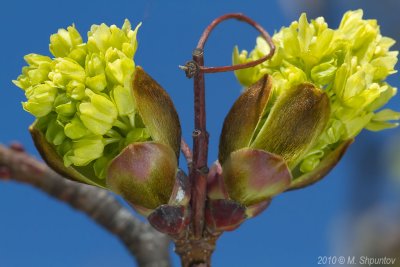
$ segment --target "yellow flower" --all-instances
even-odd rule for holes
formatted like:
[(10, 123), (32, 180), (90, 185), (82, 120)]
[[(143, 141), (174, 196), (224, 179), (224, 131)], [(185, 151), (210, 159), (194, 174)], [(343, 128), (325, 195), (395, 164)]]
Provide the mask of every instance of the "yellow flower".
[(25, 55), (25, 61), (30, 65), (23, 68), (22, 73), (14, 83), (26, 92), (27, 101), (22, 104), (25, 109), (37, 118), (30, 130), (36, 146), (49, 165), (64, 176), (77, 181), (110, 189), (120, 194), (143, 214), (148, 215), (161, 206), (175, 212), (175, 205), (184, 205), (182, 216), (187, 216), (186, 206), (189, 202), (189, 191), (182, 193), (183, 182), (176, 179), (186, 179), (184, 175), (177, 177), (180, 148), (181, 130), (177, 113), (167, 93), (140, 67), (136, 66), (133, 58), (137, 48), (136, 34), (140, 24), (132, 31), (130, 21), (126, 20), (121, 29), (114, 25), (93, 25), (88, 33), (88, 40), (85, 44), (74, 25), (51, 35), (49, 48), (55, 58), (34, 54)]
[[(142, 119), (135, 109), (131, 83), (135, 69), (134, 57), (137, 47), (136, 35), (140, 24), (132, 31), (130, 21), (126, 20), (121, 29), (114, 25), (109, 26), (105, 24), (93, 25), (88, 33), (88, 40), (86, 44), (74, 24), (66, 29), (59, 29), (57, 33), (50, 36), (49, 50), (55, 58), (36, 54), (28, 54), (24, 58), (28, 65), (22, 69), (22, 73), (14, 83), (26, 92), (27, 101), (23, 103), (24, 109), (34, 115), (39, 121), (35, 124), (46, 137), (48, 142), (52, 144), (64, 160), (65, 165), (84, 166), (94, 169), (104, 177), (105, 170), (110, 160), (118, 154), (125, 146), (137, 141), (149, 141), (153, 139), (150, 134), (138, 136), (129, 134), (135, 130), (146, 131), (146, 126), (140, 123)], [(95, 138), (96, 142), (88, 140)], [(102, 161), (95, 161), (101, 157)]]
[[(310, 172), (316, 168), (321, 160), (326, 159), (333, 150), (348, 140), (353, 138), (364, 128), (375, 131), (396, 127), (400, 114), (391, 110), (379, 111), (396, 93), (397, 89), (385, 82), (386, 77), (396, 72), (394, 68), (397, 61), (398, 51), (390, 51), (390, 47), (396, 42), (392, 39), (382, 36), (376, 20), (364, 20), (362, 9), (345, 13), (338, 29), (330, 29), (322, 17), (316, 19), (309, 22), (305, 14), (300, 15), (299, 21), (294, 22), (288, 27), (284, 27), (272, 37), (276, 47), (276, 52), (272, 59), (248, 70), (239, 70), (235, 72), (238, 79), (243, 85), (248, 86), (262, 78), (265, 74), (269, 74), (273, 80), (273, 93), (278, 96), (294, 86), (304, 83), (309, 83), (323, 90), (329, 98), (331, 108), (329, 121), (319, 138), (303, 157), (298, 166), (303, 173)], [(269, 48), (266, 42), (259, 37), (255, 48), (251, 52), (241, 51), (236, 47), (233, 53), (233, 64), (243, 63), (260, 58), (269, 52)]]

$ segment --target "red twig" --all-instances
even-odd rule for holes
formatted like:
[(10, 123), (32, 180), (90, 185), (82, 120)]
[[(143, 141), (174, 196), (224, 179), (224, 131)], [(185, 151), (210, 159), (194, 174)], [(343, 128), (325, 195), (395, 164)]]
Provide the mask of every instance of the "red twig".
[(260, 25), (250, 18), (240, 13), (230, 13), (232, 14), (227, 14), (216, 19), (205, 29), (199, 41), (197, 46), (197, 50), (203, 51), (205, 44), (209, 37), (212, 31), (217, 25), (226, 20), (232, 19), (236, 19), (243, 22), (247, 23), (256, 29), (266, 41), (270, 48), (270, 52), (262, 58), (252, 61), (245, 63), (235, 65), (227, 66), (209, 67), (202, 65), (200, 65), (194, 60), (186, 63), (185, 66), (179, 66), (186, 72), (186, 76), (190, 78), (194, 77), (195, 74), (199, 72), (206, 73), (215, 73), (222, 72), (233, 71), (241, 69), (253, 67), (269, 59), (274, 55), (275, 51), (275, 46), (270, 36), (266, 30)]
[[(192, 231), (191, 240), (186, 241), (181, 245), (177, 242), (177, 250), (181, 249), (181, 246), (187, 247), (188, 244), (192, 246), (191, 252), (191, 256), (183, 261), (183, 266), (201, 266), (198, 264), (204, 264), (209, 267), (210, 261), (210, 256), (214, 247), (209, 244), (211, 239), (207, 237), (208, 233), (204, 229), (204, 217), (206, 197), (206, 191), (208, 168), (207, 164), (208, 150), (208, 134), (206, 128), (205, 93), (205, 86), (204, 73), (212, 73), (236, 70), (255, 66), (272, 57), (275, 51), (275, 47), (270, 36), (261, 26), (251, 19), (241, 14), (227, 14), (216, 19), (206, 28), (202, 35), (196, 48), (193, 52), (191, 61), (181, 68), (186, 72), (186, 76), (190, 78), (194, 76), (194, 119), (195, 129), (193, 132), (193, 160), (189, 175), (192, 186), (191, 206), (192, 210)], [(211, 32), (218, 24), (229, 19), (236, 19), (248, 23), (259, 31), (270, 47), (270, 52), (261, 59), (246, 63), (233, 66), (209, 67), (204, 67), (204, 53), (203, 48)], [(183, 142), (181, 148), (184, 154), (187, 149)], [(192, 252), (199, 250), (199, 253)], [(204, 248), (201, 250), (195, 248), (197, 248)]]
[(189, 146), (182, 137), (181, 142), (181, 150), (187, 162), (187, 163), (189, 170), (189, 172), (192, 166), (193, 159), (193, 155), (191, 150)]
[(243, 22), (247, 23), (253, 27), (260, 32), (261, 36), (265, 39), (268, 44), (270, 48), (270, 52), (263, 57), (257, 60), (241, 64), (230, 66), (209, 67), (203, 66), (199, 66), (200, 71), (206, 73), (212, 73), (232, 71), (241, 69), (246, 68), (253, 67), (263, 62), (272, 57), (275, 51), (275, 46), (268, 32), (264, 29), (257, 23), (250, 18), (240, 13), (234, 13), (230, 14), (227, 14), (216, 19), (206, 28), (201, 37), (198, 43), (197, 48), (203, 50), (206, 42), (211, 32), (217, 25), (226, 20), (231, 19), (236, 19)]
[[(190, 176), (192, 184), (192, 200), (193, 228), (194, 236), (196, 239), (201, 237), (204, 225), (204, 209), (206, 194), (206, 179), (208, 171), (207, 163), (208, 151), (208, 134), (206, 128), (205, 96), (205, 87), (204, 72), (198, 72), (194, 77), (194, 99), (195, 129), (193, 132), (193, 168), (191, 169)], [(193, 53), (193, 61), (199, 66), (204, 66), (204, 57), (202, 49), (195, 49)]]
[[(235, 13), (222, 16), (214, 20), (204, 31), (198, 43), (197, 47), (193, 52), (193, 60), (192, 64), (188, 63), (186, 71), (187, 77), (189, 70), (194, 77), (194, 101), (195, 123), (195, 129), (193, 133), (193, 167), (190, 172), (190, 177), (193, 185), (192, 194), (193, 229), (195, 238), (200, 238), (203, 230), (204, 222), (204, 208), (206, 196), (206, 178), (208, 171), (207, 163), (208, 149), (208, 134), (206, 130), (205, 92), (205, 86), (204, 73), (211, 73), (220, 72), (252, 67), (272, 57), (275, 51), (275, 47), (269, 34), (256, 22), (242, 14)], [(213, 67), (204, 67), (204, 53), (203, 49), (206, 42), (213, 29), (219, 24), (227, 19), (236, 19), (247, 23), (257, 29), (270, 46), (270, 53), (258, 60), (233, 66)]]

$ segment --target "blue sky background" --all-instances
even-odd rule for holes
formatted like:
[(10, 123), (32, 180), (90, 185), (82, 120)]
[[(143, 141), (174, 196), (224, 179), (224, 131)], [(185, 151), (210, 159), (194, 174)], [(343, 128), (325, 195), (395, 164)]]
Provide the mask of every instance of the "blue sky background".
[[(0, 142), (4, 144), (17, 140), (23, 143), (29, 153), (38, 156), (27, 130), (34, 118), (22, 110), (20, 102), (25, 100), (23, 92), (11, 83), (19, 74), (24, 63), (23, 56), (32, 52), (48, 55), (49, 35), (74, 23), (84, 37), (91, 24), (103, 23), (121, 25), (126, 17), (134, 24), (144, 22), (138, 34), (139, 46), (134, 62), (140, 65), (169, 92), (179, 113), (185, 139), (191, 142), (191, 132), (193, 128), (192, 83), (177, 66), (188, 61), (200, 35), (208, 23), (215, 18), (226, 13), (241, 12), (253, 18), (271, 32), (297, 19), (302, 11), (310, 11), (313, 16), (325, 15), (331, 27), (336, 27), (341, 16), (347, 9), (363, 7), (367, 18), (378, 18), (383, 34), (399, 40), (400, 17), (394, 13), (399, 11), (398, 1), (345, 1), (304, 1), (302, 6), (296, 0), (274, 1), (213, 1), (209, 0), (197, 1), (77, 1), (1, 1), (0, 7), (1, 42), (0, 81)], [(363, 132), (340, 163), (325, 180), (309, 188), (280, 195), (273, 202), (269, 209), (261, 215), (247, 222), (234, 232), (224, 234), (219, 241), (213, 259), (214, 266), (317, 266), (317, 256), (335, 255), (339, 238), (354, 229), (350, 220), (378, 203), (393, 203), (399, 200), (399, 191), (386, 173), (385, 148), (392, 146), (392, 140), (400, 133), (397, 129), (379, 133)], [(11, 267), (33, 266), (48, 267), (76, 266), (80, 267), (131, 266), (135, 264), (118, 240), (98, 226), (84, 215), (28, 186), (10, 182), (0, 182), (0, 267)], [(210, 162), (216, 159), (219, 135), (224, 117), (242, 89), (232, 73), (206, 75), (208, 128), (210, 135)], [(207, 43), (205, 55), (206, 65), (213, 66), (230, 64), (232, 49), (237, 43), (241, 49), (253, 49), (257, 33), (248, 26), (231, 21), (217, 28)], [(400, 85), (397, 73), (389, 80), (395, 87)], [(400, 100), (398, 96), (391, 101), (391, 108), (397, 108)], [(178, 266), (179, 259), (173, 254), (174, 265)], [(351, 251), (341, 251), (347, 255), (351, 255)]]

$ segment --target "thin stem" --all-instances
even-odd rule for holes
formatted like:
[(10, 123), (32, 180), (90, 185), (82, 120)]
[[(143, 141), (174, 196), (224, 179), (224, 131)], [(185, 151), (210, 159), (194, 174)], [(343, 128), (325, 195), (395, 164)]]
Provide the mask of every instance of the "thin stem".
[(186, 160), (188, 166), (189, 172), (192, 166), (193, 159), (193, 155), (191, 150), (189, 146), (183, 138), (181, 140), (181, 150)]
[(104, 142), (106, 146), (107, 145), (118, 142), (122, 139), (120, 138), (104, 138)]
[(244, 22), (250, 25), (260, 32), (261, 35), (269, 45), (270, 49), (269, 53), (263, 57), (259, 59), (252, 61), (240, 64), (228, 66), (208, 67), (201, 65), (195, 65), (191, 62), (186, 63), (185, 66), (180, 66), (186, 73), (187, 77), (192, 78), (197, 72), (210, 73), (214, 73), (232, 71), (253, 67), (269, 59), (274, 55), (275, 51), (275, 46), (270, 36), (266, 30), (260, 25), (256, 22), (250, 18), (240, 13), (230, 13), (232, 14), (227, 14), (216, 19), (205, 29), (198, 43), (197, 48), (198, 49), (204, 50), (204, 46), (210, 35), (212, 31), (217, 25), (226, 20), (232, 19), (236, 19)]
[(199, 66), (200, 70), (205, 73), (212, 73), (232, 71), (245, 68), (253, 67), (259, 64), (272, 57), (275, 51), (275, 46), (270, 36), (267, 31), (252, 19), (240, 13), (230, 13), (232, 14), (227, 14), (216, 19), (206, 28), (201, 37), (198, 43), (197, 48), (204, 49), (205, 44), (211, 32), (217, 25), (226, 20), (231, 19), (236, 19), (243, 22), (247, 23), (259, 31), (261, 35), (265, 40), (268, 44), (270, 48), (270, 52), (263, 57), (257, 60), (241, 64), (231, 66), (211, 67)]
[[(206, 195), (206, 179), (208, 171), (207, 163), (208, 151), (208, 134), (206, 128), (205, 94), (205, 87), (204, 72), (198, 72), (194, 77), (194, 112), (195, 116), (194, 120), (195, 128), (193, 132), (193, 161), (192, 168), (190, 172), (190, 178), (193, 185), (192, 188), (192, 210), (193, 232), (195, 240), (201, 238), (204, 226), (204, 210)], [(199, 66), (204, 66), (204, 55), (202, 49), (195, 49), (193, 52), (193, 61)]]
[(113, 126), (114, 126), (122, 130), (123, 131), (128, 131), (128, 126), (124, 123), (121, 121), (117, 119), (114, 123)]

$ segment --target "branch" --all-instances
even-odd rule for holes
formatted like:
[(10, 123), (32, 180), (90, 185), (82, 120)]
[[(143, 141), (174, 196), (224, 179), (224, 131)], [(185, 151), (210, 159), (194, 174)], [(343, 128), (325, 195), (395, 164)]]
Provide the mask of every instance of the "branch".
[(193, 155), (191, 150), (189, 146), (185, 141), (182, 137), (180, 147), (183, 154), (186, 160), (189, 172), (192, 166), (193, 159)]
[[(207, 161), (208, 159), (208, 141), (209, 136), (206, 129), (205, 90), (205, 83), (204, 74), (230, 71), (246, 68), (253, 67), (271, 58), (274, 54), (275, 50), (275, 46), (268, 32), (257, 23), (250, 18), (240, 13), (232, 13), (217, 18), (206, 28), (201, 36), (197, 46), (192, 55), (192, 61), (181, 67), (185, 72), (187, 77), (194, 77), (194, 112), (195, 116), (194, 121), (195, 129), (193, 132), (193, 160), (189, 175), (193, 186), (191, 204), (192, 204), (193, 230), (195, 238), (200, 238), (204, 227), (204, 210), (206, 198), (206, 178), (208, 171)], [(270, 49), (269, 53), (260, 59), (241, 64), (231, 66), (213, 67), (204, 67), (204, 46), (214, 28), (222, 22), (230, 19), (235, 19), (247, 23), (259, 31), (261, 35), (269, 45)]]
[[(207, 167), (209, 136), (206, 129), (205, 88), (204, 72), (198, 72), (194, 77), (194, 123), (195, 129), (192, 134), (193, 138), (193, 160), (192, 167), (189, 174), (190, 180), (193, 185), (192, 188), (192, 199), (191, 197), (192, 215), (193, 231), (195, 239), (200, 239), (204, 229), (204, 210), (206, 198), (206, 192), (208, 165)], [(192, 57), (197, 66), (204, 66), (204, 54), (202, 49), (195, 49), (193, 52)]]
[[(192, 60), (187, 62), (184, 66), (179, 66), (185, 73), (188, 78), (193, 78), (194, 96), (194, 130), (192, 134), (193, 140), (193, 154), (188, 154), (187, 146), (184, 141), (181, 141), (181, 149), (187, 160), (190, 159), (189, 175), (189, 179), (191, 183), (191, 226), (189, 236), (182, 240), (176, 240), (176, 252), (180, 255), (183, 266), (210, 266), (210, 258), (215, 246), (215, 242), (218, 236), (209, 237), (210, 234), (205, 226), (205, 213), (207, 197), (207, 177), (209, 170), (207, 165), (208, 155), (209, 135), (206, 128), (206, 118), (205, 77), (205, 73), (215, 73), (236, 70), (253, 67), (269, 59), (274, 55), (275, 47), (270, 35), (257, 23), (250, 18), (238, 13), (227, 14), (216, 19), (206, 28), (201, 36), (196, 48), (192, 53)], [(230, 66), (208, 67), (204, 66), (204, 47), (207, 40), (214, 28), (222, 22), (231, 19), (235, 19), (248, 24), (258, 30), (270, 47), (269, 53), (260, 59), (240, 64)]]
[(14, 145), (8, 148), (0, 144), (0, 179), (12, 179), (16, 181), (29, 184), (79, 210), (85, 213), (97, 223), (120, 239), (129, 251), (131, 255), (135, 257), (139, 266), (170, 266), (169, 249), (170, 242), (169, 238), (153, 229), (150, 225), (142, 222), (136, 218), (111, 195), (106, 190), (68, 180), (53, 171), (46, 165), (38, 161), (23, 151), (22, 146)]

